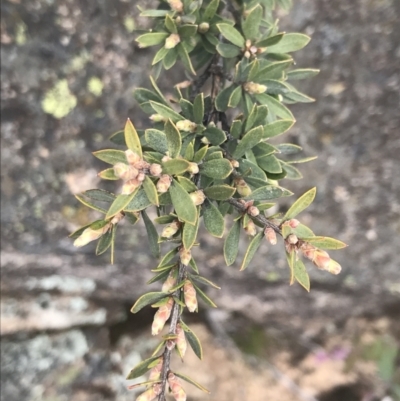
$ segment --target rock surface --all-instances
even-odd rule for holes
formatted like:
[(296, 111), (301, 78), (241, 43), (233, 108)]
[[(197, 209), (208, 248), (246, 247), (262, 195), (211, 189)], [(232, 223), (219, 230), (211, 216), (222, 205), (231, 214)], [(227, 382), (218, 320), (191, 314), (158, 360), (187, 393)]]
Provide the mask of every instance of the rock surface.
[[(34, 0), (27, 2), (6, 0), (1, 5), (2, 154), (1, 165), (2, 281), (1, 286), (2, 398), (12, 401), (110, 400), (132, 400), (123, 377), (136, 362), (149, 354), (152, 342), (139, 330), (151, 324), (151, 310), (133, 317), (127, 312), (144, 287), (154, 263), (148, 253), (143, 228), (120, 230), (116, 264), (111, 267), (106, 256), (95, 258), (92, 246), (77, 250), (66, 236), (76, 227), (94, 218), (72, 195), (98, 185), (96, 172), (103, 167), (89, 152), (106, 147), (109, 134), (120, 129), (128, 115), (140, 128), (147, 124), (131, 93), (135, 87), (148, 85), (149, 50), (137, 49), (131, 29), (134, 24), (144, 26), (147, 22), (138, 17), (134, 1), (85, 2), (54, 0)], [(312, 271), (312, 293), (306, 294), (299, 287), (288, 288), (286, 267), (281, 252), (270, 246), (263, 246), (257, 259), (245, 273), (225, 267), (221, 256), (222, 242), (203, 236), (197, 255), (203, 274), (222, 286), (222, 291), (208, 291), (222, 310), (222, 315), (200, 314), (197, 320), (207, 356), (205, 364), (186, 364), (205, 377), (195, 377), (213, 390), (212, 398), (191, 392), (191, 399), (234, 400), (232, 393), (246, 399), (284, 399), (308, 399), (296, 390), (285, 390), (272, 369), (262, 370), (263, 384), (256, 378), (252, 387), (228, 387), (239, 380), (238, 369), (248, 381), (257, 375), (238, 355), (228, 356), (203, 328), (206, 323), (212, 332), (238, 333), (245, 325), (301, 333), (302, 340), (327, 343), (329, 329), (339, 337), (342, 327), (347, 338), (363, 315), (373, 319), (387, 315), (385, 330), (400, 339), (399, 327), (389, 319), (400, 314), (400, 286), (398, 242), (400, 231), (400, 67), (400, 3), (395, 0), (337, 0), (297, 0), (290, 15), (280, 15), (284, 30), (297, 30), (312, 35), (312, 43), (295, 57), (299, 67), (321, 68), (321, 73), (301, 89), (318, 99), (315, 104), (292, 107), (298, 122), (288, 135), (303, 147), (306, 156), (318, 154), (320, 159), (300, 167), (306, 180), (282, 183), (298, 195), (314, 185), (319, 189), (315, 204), (301, 218), (318, 233), (337, 237), (351, 245), (336, 257), (345, 269), (338, 278)], [(306, 380), (306, 373), (313, 361), (311, 352), (304, 357), (302, 368), (285, 360), (285, 355), (293, 355), (295, 348), (290, 342), (274, 362), (313, 396), (331, 390), (318, 385), (323, 379)], [(351, 383), (340, 376), (341, 366), (337, 366), (339, 378), (331, 387), (357, 383), (361, 376), (353, 377)], [(177, 71), (161, 82), (164, 88), (182, 79)], [(247, 242), (243, 238), (240, 251), (242, 255)], [(381, 395), (385, 390), (377, 387), (372, 390)], [(221, 372), (211, 373), (220, 362)], [(231, 362), (237, 369), (227, 370)], [(242, 328), (236, 322), (246, 321)]]

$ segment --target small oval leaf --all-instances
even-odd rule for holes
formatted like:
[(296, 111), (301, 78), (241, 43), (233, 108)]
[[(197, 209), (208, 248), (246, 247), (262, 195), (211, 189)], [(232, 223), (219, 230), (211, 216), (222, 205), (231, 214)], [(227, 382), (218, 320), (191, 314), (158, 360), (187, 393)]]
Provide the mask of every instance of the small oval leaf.
[(132, 312), (130, 313), (136, 313), (146, 306), (154, 303), (157, 302), (162, 299), (168, 297), (168, 293), (158, 292), (150, 292), (145, 294), (138, 298), (138, 299), (132, 307), (130, 311)]

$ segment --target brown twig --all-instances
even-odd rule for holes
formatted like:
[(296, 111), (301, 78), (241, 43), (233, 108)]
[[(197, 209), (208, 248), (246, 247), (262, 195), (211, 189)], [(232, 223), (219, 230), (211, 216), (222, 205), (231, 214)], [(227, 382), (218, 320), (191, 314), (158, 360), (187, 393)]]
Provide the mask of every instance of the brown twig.
[[(169, 349), (166, 345), (162, 356), (163, 360), (163, 364), (161, 372), (161, 391), (158, 397), (158, 401), (165, 401), (165, 394), (167, 383), (168, 376), (170, 369), (171, 356), (174, 348)], [(179, 304), (175, 302), (173, 306), (171, 314), (171, 318), (169, 330), (169, 334), (176, 334), (177, 325), (179, 321), (180, 315), (180, 308)], [(179, 261), (178, 279), (178, 283), (182, 281), (186, 275), (186, 266)], [(182, 288), (179, 288), (173, 295), (179, 298)]]

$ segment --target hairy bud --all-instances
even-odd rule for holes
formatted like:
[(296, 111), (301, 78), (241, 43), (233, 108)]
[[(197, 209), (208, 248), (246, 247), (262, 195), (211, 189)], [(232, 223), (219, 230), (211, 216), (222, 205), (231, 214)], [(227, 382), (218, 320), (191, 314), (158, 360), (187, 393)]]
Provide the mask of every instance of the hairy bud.
[(244, 90), (250, 94), (260, 94), (265, 92), (268, 86), (252, 82), (246, 82), (243, 86)]
[(164, 228), (162, 232), (161, 237), (166, 238), (170, 238), (175, 234), (176, 234), (180, 227), (180, 222), (176, 220), (175, 220)]
[(176, 88), (180, 89), (184, 89), (189, 87), (192, 83), (192, 81), (188, 80), (184, 80), (186, 81), (183, 81), (175, 85)]
[(286, 240), (289, 244), (293, 245), (297, 244), (299, 240), (298, 241), (298, 237), (294, 234), (290, 234), (286, 239)]
[(210, 27), (209, 23), (205, 22), (203, 22), (198, 26), (198, 30), (200, 33), (204, 33), (208, 32), (208, 31)]
[(249, 220), (249, 221), (245, 227), (244, 226), (244, 230), (247, 234), (251, 236), (255, 236), (257, 234), (256, 227), (253, 221), (251, 220)]
[(159, 177), (160, 176), (162, 172), (162, 168), (161, 165), (154, 163), (150, 165), (150, 174), (153, 176)]
[(139, 187), (140, 187), (141, 183), (140, 181), (136, 179), (133, 179), (126, 182), (125, 183), (122, 188), (121, 194), (123, 194), (128, 195), (132, 193)]
[(235, 179), (234, 183), (238, 193), (243, 197), (248, 197), (250, 194), (251, 196), (252, 191), (251, 189), (247, 184), (242, 178), (238, 178), (240, 179)]
[(340, 273), (342, 269), (340, 264), (332, 259), (330, 259), (328, 266), (324, 269), (330, 273), (336, 275)]
[(260, 213), (259, 209), (255, 206), (251, 206), (247, 209), (247, 213), (251, 216), (255, 217), (259, 215)]
[(116, 163), (113, 168), (114, 170), (114, 174), (121, 179), (125, 181), (128, 181), (133, 179), (136, 178), (139, 172), (136, 168), (130, 165), (128, 165), (124, 163)]
[(197, 310), (198, 306), (196, 294), (196, 291), (192, 283), (188, 280), (187, 280), (184, 285), (184, 296), (185, 304), (190, 312), (194, 312)]
[(163, 174), (165, 175), (162, 175), (156, 185), (157, 191), (160, 193), (165, 193), (168, 191), (171, 184), (171, 178), (169, 175)]
[(197, 206), (203, 204), (206, 198), (203, 191), (202, 190), (198, 190), (191, 193), (190, 192), (190, 196), (195, 206)]
[(288, 221), (287, 220), (287, 224), (292, 228), (296, 228), (300, 223), (297, 219), (292, 219)]
[(136, 153), (129, 149), (125, 151), (125, 153), (128, 163), (132, 165), (135, 164), (141, 160), (140, 156)]
[(191, 174), (194, 175), (199, 173), (199, 168), (197, 163), (191, 162), (190, 163), (189, 167), (187, 171)]
[(182, 358), (183, 358), (186, 352), (187, 346), (187, 344), (184, 330), (182, 328), (180, 323), (178, 323), (176, 328), (176, 332), (177, 336), (176, 343), (177, 348), (181, 357)]
[(180, 36), (177, 34), (173, 33), (166, 39), (165, 44), (165, 46), (163, 46), (167, 49), (171, 49), (176, 47), (180, 42)]
[(188, 265), (190, 261), (192, 256), (191, 255), (191, 251), (189, 250), (187, 250), (182, 247), (179, 251), (179, 253), (180, 259), (182, 264), (186, 266)]
[(114, 225), (118, 224), (123, 218), (125, 216), (120, 212), (114, 216), (110, 221), (111, 224)]
[(182, 12), (183, 10), (183, 4), (181, 0), (168, 0), (168, 2), (172, 10), (179, 12)]
[(238, 168), (239, 166), (239, 162), (236, 160), (230, 160), (230, 162), (233, 168)]
[(95, 230), (89, 227), (85, 229), (81, 235), (74, 241), (74, 246), (79, 247), (81, 247), (88, 244), (88, 243), (97, 239), (107, 232), (110, 226), (110, 222), (109, 224), (107, 224), (103, 227), (99, 229)]
[(267, 227), (264, 231), (264, 233), (266, 237), (270, 244), (275, 245), (276, 245), (277, 241), (277, 238), (276, 233), (274, 229), (270, 227)]
[(140, 172), (137, 177), (137, 179), (139, 182), (143, 182), (144, 181), (146, 176), (144, 172)]
[(171, 313), (174, 302), (173, 298), (169, 298), (165, 305), (160, 306), (155, 314), (153, 321), (152, 328), (152, 335), (157, 335), (160, 333), (164, 326), (166, 322), (169, 318)]
[(176, 275), (176, 271), (174, 270), (172, 270), (169, 274), (167, 278), (163, 284), (161, 292), (167, 292), (176, 285), (177, 281)]
[(163, 122), (168, 120), (163, 116), (159, 114), (153, 114), (148, 118), (151, 120), (155, 122)]
[(157, 365), (152, 368), (149, 373), (149, 381), (156, 380), (158, 380), (160, 377), (161, 372), (163, 364), (163, 358), (159, 358)]
[(143, 393), (139, 395), (136, 399), (136, 401), (151, 401), (155, 400), (158, 395), (155, 390), (155, 388), (156, 387), (152, 386)]
[(168, 383), (175, 401), (186, 401), (186, 395), (177, 377), (171, 372), (168, 375)]
[(196, 129), (197, 128), (197, 124), (189, 120), (181, 120), (176, 123), (176, 128), (177, 126), (178, 130), (188, 132), (194, 132)]

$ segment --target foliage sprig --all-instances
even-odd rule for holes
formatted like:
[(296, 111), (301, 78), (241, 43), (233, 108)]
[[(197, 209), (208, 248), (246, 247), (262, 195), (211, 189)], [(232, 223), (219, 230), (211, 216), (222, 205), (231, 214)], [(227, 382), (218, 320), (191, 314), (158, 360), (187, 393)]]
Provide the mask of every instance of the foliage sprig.
[[(128, 118), (124, 129), (111, 136), (110, 141), (126, 149), (108, 149), (94, 152), (94, 156), (112, 166), (98, 173), (105, 180), (122, 180), (122, 189), (118, 195), (101, 189), (89, 190), (77, 196), (78, 200), (105, 216), (71, 234), (77, 247), (98, 239), (96, 255), (111, 249), (112, 261), (117, 227), (123, 219), (134, 225), (142, 219), (146, 229), (151, 253), (160, 260), (149, 283), (162, 282), (161, 292), (146, 293), (137, 300), (131, 310), (134, 314), (147, 305), (157, 308), (152, 327), (152, 335), (160, 335), (166, 322), (170, 320), (169, 329), (151, 357), (143, 361), (129, 372), (128, 380), (135, 379), (149, 371), (149, 380), (129, 387), (146, 386), (145, 390), (136, 401), (165, 400), (165, 393), (169, 388), (176, 401), (187, 400), (180, 379), (206, 390), (192, 379), (173, 370), (171, 366), (171, 356), (175, 349), (183, 359), (188, 343), (201, 360), (203, 353), (199, 339), (183, 320), (182, 311), (197, 312), (199, 298), (210, 307), (217, 307), (202, 289), (204, 285), (220, 288), (201, 274), (192, 255), (201, 221), (211, 236), (222, 238), (225, 233), (225, 217), (233, 222), (224, 244), (224, 257), (228, 266), (236, 262), (242, 231), (251, 238), (239, 270), (247, 268), (264, 240), (275, 246), (281, 236), (290, 271), (290, 285), (297, 281), (309, 292), (310, 280), (301, 256), (312, 261), (318, 268), (337, 275), (342, 269), (325, 250), (340, 249), (347, 245), (333, 238), (318, 236), (295, 218), (315, 199), (316, 189), (312, 189), (296, 200), (286, 213), (270, 216), (265, 213), (281, 198), (293, 195), (290, 191), (279, 185), (281, 179), (299, 179), (303, 177), (295, 165), (314, 158), (291, 159), (302, 148), (291, 143), (271, 144), (268, 139), (282, 135), (292, 127), (295, 120), (287, 105), (299, 102), (310, 102), (314, 100), (297, 90), (291, 81), (310, 77), (319, 72), (314, 69), (295, 69), (292, 53), (305, 47), (311, 38), (303, 34), (279, 32), (278, 22), (274, 17), (275, 6), (290, 7), (290, 0), (239, 0), (235, 2), (215, 0), (168, 0), (160, 3), (157, 9), (141, 10), (141, 16), (153, 18), (154, 28), (136, 38), (140, 47), (158, 47), (152, 63), (151, 89), (137, 88), (134, 95), (140, 107), (149, 117), (151, 128), (138, 131)], [(155, 82), (163, 70), (171, 69), (180, 60), (187, 73), (187, 79), (175, 85), (173, 97), (168, 100)], [(153, 219), (146, 213), (151, 207), (157, 211), (157, 217)], [(169, 251), (160, 258), (162, 244), (169, 245)], [(164, 225), (160, 234), (155, 225)], [(210, 89), (204, 89), (209, 81)]]

